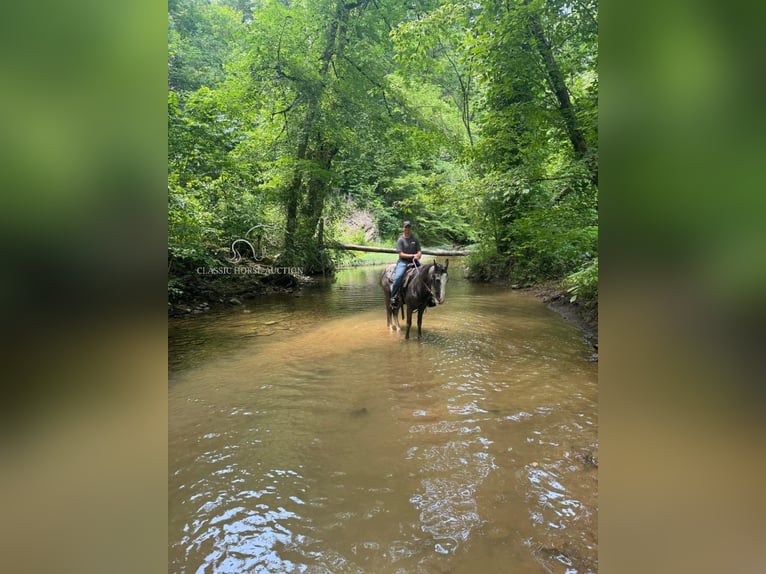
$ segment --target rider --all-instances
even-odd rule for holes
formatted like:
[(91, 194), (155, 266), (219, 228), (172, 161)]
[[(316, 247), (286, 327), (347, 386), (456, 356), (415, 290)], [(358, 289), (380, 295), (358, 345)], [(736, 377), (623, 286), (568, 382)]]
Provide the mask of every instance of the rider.
[(398, 308), (398, 302), (397, 297), (399, 288), (403, 280), (407, 264), (412, 263), (417, 266), (421, 257), (421, 250), (420, 245), (417, 239), (411, 235), (411, 225), (410, 221), (404, 221), (403, 226), (403, 234), (398, 238), (397, 247), (399, 258), (396, 269), (394, 281), (391, 292), (391, 302), (392, 308)]

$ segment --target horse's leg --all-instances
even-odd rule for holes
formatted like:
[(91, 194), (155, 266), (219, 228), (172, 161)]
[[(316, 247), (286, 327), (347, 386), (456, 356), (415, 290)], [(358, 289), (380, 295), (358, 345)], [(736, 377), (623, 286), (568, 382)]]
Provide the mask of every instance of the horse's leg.
[(406, 334), (405, 339), (409, 339), (411, 325), (412, 323), (412, 317), (413, 309), (411, 305), (407, 305), (407, 321)]
[(400, 328), (397, 318), (397, 311), (392, 309), (390, 298), (391, 288), (391, 284), (383, 284), (383, 288), (385, 301), (386, 311), (387, 326), (391, 332), (396, 329), (398, 332)]
[(418, 332), (418, 338), (422, 337), (421, 336), (421, 330), (422, 320), (425, 308), (421, 307), (418, 310), (417, 322)]
[[(398, 317), (398, 309), (392, 309), (391, 313), (392, 319), (392, 323), (395, 327), (395, 328), (398, 333), (401, 329), (400, 323)], [(403, 306), (403, 300), (401, 290), (398, 296), (400, 302), (400, 306)], [(390, 295), (388, 304), (391, 308), (390, 299)]]

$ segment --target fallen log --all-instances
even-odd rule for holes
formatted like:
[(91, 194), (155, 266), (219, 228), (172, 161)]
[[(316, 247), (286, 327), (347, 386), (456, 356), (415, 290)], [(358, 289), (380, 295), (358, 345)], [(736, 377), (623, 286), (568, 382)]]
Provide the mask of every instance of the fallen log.
[[(385, 253), (398, 254), (397, 250), (393, 248), (389, 248), (336, 243), (327, 244), (327, 248), (333, 249), (350, 250), (368, 252)], [(451, 250), (429, 249), (422, 249), (421, 252), (423, 255), (444, 256), (465, 256), (474, 252), (471, 250)]]

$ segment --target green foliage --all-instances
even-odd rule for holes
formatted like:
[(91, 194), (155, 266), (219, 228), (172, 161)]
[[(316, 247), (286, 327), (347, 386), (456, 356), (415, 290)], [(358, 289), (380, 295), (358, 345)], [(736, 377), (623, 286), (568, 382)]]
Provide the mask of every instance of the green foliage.
[(168, 5), (168, 82), (171, 89), (177, 91), (194, 91), (203, 86), (213, 87), (221, 83), (225, 76), (224, 69), (236, 48), (235, 40), (240, 29), (241, 15), (234, 9), (219, 4), (192, 0), (171, 0)]
[(548, 197), (540, 186), (536, 187), (517, 170), (503, 172), (491, 172), (484, 176), (466, 183), (467, 194), (473, 198), (472, 205), (473, 215), (478, 224), (478, 237), (486, 244), (491, 245), (493, 250), (498, 253), (507, 253), (509, 246), (509, 230), (513, 221), (532, 209), (540, 208)]
[[(176, 275), (196, 263), (222, 257), (232, 241), (256, 225), (268, 230), (268, 252), (282, 264), (302, 266), (309, 272), (331, 271), (345, 255), (323, 249), (322, 239), (362, 243), (362, 234), (343, 237), (339, 224), (350, 211), (361, 209), (373, 214), (383, 241), (395, 241), (404, 218), (414, 220), (414, 232), (424, 245), (479, 243), (478, 252), (468, 260), (473, 277), (527, 283), (570, 275), (594, 260), (597, 246), (597, 96), (597, 1), (536, 0), (529, 2), (417, 0), (405, 3), (383, 0), (358, 3), (225, 0), (172, 0), (169, 5), (168, 194), (171, 290), (180, 289)], [(581, 299), (586, 289), (583, 278), (576, 296)]]
[(474, 252), (467, 257), (467, 263), (469, 270), (469, 277), (476, 280), (485, 281), (502, 280), (508, 282), (512, 282), (512, 267), (510, 258), (506, 255), (497, 252), (492, 243), (482, 242)]
[(366, 242), (365, 231), (361, 227), (356, 229), (347, 231), (339, 236), (339, 240), (344, 243), (348, 243), (356, 245), (364, 245)]
[(564, 281), (564, 284), (571, 295), (570, 302), (576, 302), (588, 311), (596, 308), (598, 303), (598, 257), (586, 264), (579, 270), (567, 276)]
[[(484, 248), (477, 262), (477, 275), (485, 274), (491, 269), (511, 273), (513, 282), (523, 284), (563, 278), (594, 257), (597, 245), (597, 151), (597, 3), (591, 0), (566, 5), (560, 0), (510, 3), (488, 0), (477, 18), (469, 51), (478, 63), (484, 95), (478, 123), (482, 133), (473, 153), (475, 167), (481, 174), (472, 185), (478, 194), (475, 206)], [(562, 89), (567, 92), (571, 115), (562, 102)], [(577, 134), (584, 139), (585, 150), (574, 145)]]
[(201, 195), (198, 191), (178, 185), (176, 178), (171, 176), (168, 188), (168, 252), (170, 260), (170, 270), (180, 272), (196, 265), (208, 264), (213, 262), (209, 247), (216, 244), (219, 237), (219, 231), (213, 226), (213, 215), (204, 207)]
[(514, 275), (516, 281), (528, 284), (563, 277), (577, 268), (585, 261), (594, 255), (597, 249), (597, 227), (578, 225), (576, 214), (567, 209), (552, 208), (531, 213), (515, 221), (510, 234), (511, 256), (514, 263)]
[(476, 7), (455, 3), (445, 3), (417, 19), (405, 21), (390, 32), (396, 51), (395, 59), (410, 77), (417, 78), (418, 85), (426, 89), (437, 90), (442, 103), (450, 103), (449, 107), (438, 115), (442, 117), (451, 117), (451, 132), (457, 134), (456, 127), (460, 121), (465, 131), (459, 135), (465, 145), (474, 146), (473, 125), (477, 96), (477, 71), (466, 47), (472, 42), (470, 24)]

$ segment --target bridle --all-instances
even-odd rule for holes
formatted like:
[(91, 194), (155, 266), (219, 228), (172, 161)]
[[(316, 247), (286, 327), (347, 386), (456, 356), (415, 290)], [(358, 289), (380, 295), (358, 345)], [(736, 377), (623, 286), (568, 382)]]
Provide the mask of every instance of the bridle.
[[(424, 280), (421, 282), (426, 289), (435, 305), (438, 305), (438, 300), (428, 283)], [(437, 281), (436, 277), (438, 273), (438, 264), (434, 263), (432, 267), (434, 274), (433, 282)], [(416, 267), (416, 275), (419, 275), (422, 265)], [(440, 283), (441, 278), (437, 279)]]

